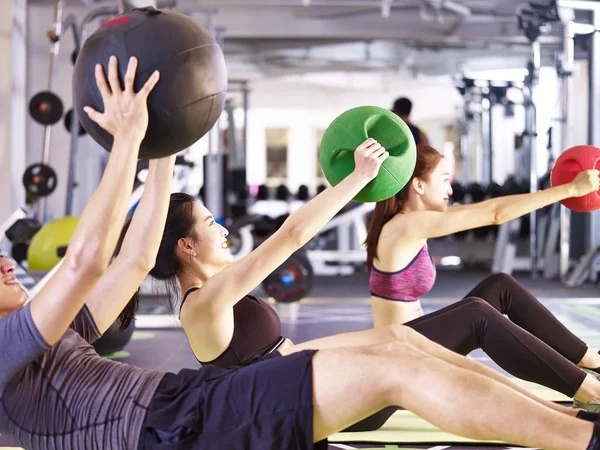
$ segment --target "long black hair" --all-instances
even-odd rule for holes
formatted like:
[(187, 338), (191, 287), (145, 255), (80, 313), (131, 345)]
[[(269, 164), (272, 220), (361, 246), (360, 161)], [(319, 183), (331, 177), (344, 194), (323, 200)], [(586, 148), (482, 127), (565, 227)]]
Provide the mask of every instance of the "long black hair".
[[(176, 254), (177, 245), (180, 238), (186, 238), (197, 239), (194, 232), (195, 222), (193, 211), (193, 206), (196, 200), (193, 196), (183, 193), (173, 193), (171, 196), (164, 230), (154, 267), (150, 270), (150, 275), (157, 280), (164, 281), (167, 290), (169, 304), (172, 310), (175, 311), (175, 301), (178, 291), (177, 275), (182, 271), (181, 261)], [(118, 317), (121, 330), (128, 328), (132, 321), (139, 306), (139, 288)], [(116, 249), (115, 256), (119, 253), (125, 236), (132, 220), (128, 219), (124, 226)]]

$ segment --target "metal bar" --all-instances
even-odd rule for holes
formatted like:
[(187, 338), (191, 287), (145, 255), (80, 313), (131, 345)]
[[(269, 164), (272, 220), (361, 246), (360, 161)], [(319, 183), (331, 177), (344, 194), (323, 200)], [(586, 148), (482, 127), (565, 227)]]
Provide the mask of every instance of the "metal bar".
[(557, 6), (563, 8), (569, 8), (577, 10), (583, 10), (596, 11), (600, 10), (600, 3), (594, 1), (574, 0), (557, 0)]
[(249, 97), (249, 92), (246, 80), (245, 82), (244, 80), (242, 89), (243, 95), (243, 103), (244, 123), (243, 127), (242, 150), (243, 154), (242, 156), (243, 160), (242, 161), (243, 167), (246, 167), (247, 163), (246, 158), (247, 153), (248, 137), (248, 119)]
[(208, 133), (208, 142), (209, 146), (208, 151), (209, 154), (216, 154), (220, 153), (221, 149), (221, 138), (220, 119), (218, 119), (213, 127)]
[[(588, 124), (589, 130), (589, 143), (600, 148), (600, 33), (594, 32), (591, 38), (591, 45), (589, 67), (589, 93), (588, 97), (589, 107), (589, 120)], [(589, 217), (589, 225), (590, 229), (588, 235), (590, 242), (587, 243), (587, 247), (591, 249), (600, 247), (600, 211), (593, 211)], [(600, 25), (600, 9), (593, 11), (593, 28), (599, 29)]]
[[(67, 187), (65, 207), (65, 215), (69, 216), (72, 214), (73, 192), (76, 186), (75, 174), (77, 153), (79, 140), (79, 122), (76, 110), (74, 107), (72, 110), (72, 118), (70, 134), (71, 134), (71, 138), (68, 173)], [(81, 37), (77, 26), (76, 17), (73, 15), (69, 15), (65, 20), (63, 25), (65, 33), (68, 29), (72, 30), (75, 46), (75, 52), (78, 54), (81, 48)]]
[[(64, 4), (65, 0), (57, 0), (54, 11), (54, 27), (51, 31), (53, 41), (50, 50), (50, 56), (47, 91), (52, 91), (56, 68), (55, 62), (59, 54), (62, 35)], [(50, 157), (51, 131), (51, 125), (45, 125), (44, 130), (43, 145), (41, 162), (47, 165)], [(47, 201), (46, 197), (41, 197), (38, 202), (37, 219), (42, 223), (46, 217)]]
[(490, 95), (489, 115), (488, 122), (488, 138), (489, 142), (488, 153), (489, 162), (488, 169), (489, 173), (488, 174), (488, 185), (494, 181), (493, 174), (494, 163), (493, 140), (493, 111), (494, 105), (492, 101)]
[(234, 116), (234, 110), (231, 99), (226, 99), (224, 109), (227, 114), (228, 120), (228, 126), (227, 130), (228, 144), (227, 150), (230, 157), (229, 163), (231, 167), (236, 168), (243, 167), (243, 163), (244, 161), (240, 154), (240, 145), (238, 141), (236, 133), (237, 123)]
[[(224, 173), (227, 160), (222, 154), (222, 137), (219, 117), (211, 129), (208, 134), (208, 154), (203, 158), (204, 168), (204, 202), (206, 206), (211, 212), (218, 223), (224, 219), (225, 207), (224, 188), (225, 184)], [(206, 18), (208, 31), (214, 36), (217, 43), (222, 47), (223, 43), (223, 31), (215, 27), (215, 21), (214, 14), (208, 13)]]
[(63, 26), (63, 32), (65, 32), (69, 29), (73, 30), (72, 31), (75, 48), (75, 51), (79, 52), (81, 45), (81, 36), (77, 24), (77, 19), (75, 15), (71, 14), (64, 20)]
[(482, 185), (486, 185), (491, 181), (488, 177), (490, 173), (491, 153), (491, 142), (490, 129), (492, 104), (488, 95), (484, 95), (481, 101), (481, 107), (482, 105), (480, 128), (481, 126), (482, 149), (481, 174), (481, 179), (480, 181)]
[(468, 89), (463, 97), (463, 114), (461, 127), (460, 146), (460, 150), (462, 162), (462, 183), (466, 183), (469, 179), (470, 170), (469, 163), (469, 154), (468, 150), (469, 144), (469, 109), (471, 98), (471, 94)]
[[(525, 123), (527, 144), (530, 158), (530, 193), (537, 192), (538, 188), (537, 157), (537, 147), (536, 110), (533, 101), (533, 95), (535, 87), (537, 83), (541, 62), (541, 57), (540, 44), (537, 40), (532, 43), (531, 56), (531, 60), (528, 66), (530, 73), (527, 78), (528, 82), (525, 106), (526, 110)], [(530, 273), (532, 278), (536, 278), (538, 269), (537, 229), (537, 215), (535, 210), (530, 213), (530, 251), (531, 269)]]
[(55, 73), (55, 60), (58, 55), (60, 48), (60, 38), (62, 34), (63, 23), (64, 1), (66, 0), (57, 0), (55, 7), (54, 14), (54, 27), (52, 31), (56, 38), (52, 43), (50, 51), (51, 55), (50, 60), (49, 71), (48, 90), (52, 89), (54, 75)]
[(577, 23), (573, 22), (571, 26), (572, 31), (573, 35), (583, 35), (595, 33), (596, 28), (595, 26), (591, 24)]
[[(301, 16), (310, 16), (310, 11), (320, 7), (372, 7), (378, 11), (381, 11), (382, 4), (382, 0), (312, 0), (310, 5), (297, 13)], [(300, 0), (218, 0), (219, 6), (263, 6), (267, 7), (296, 6), (301, 6)], [(516, 15), (500, 14), (495, 16), (492, 14), (480, 14), (472, 13), (467, 15), (461, 16), (467, 21), (473, 20), (476, 21), (482, 20), (491, 21), (507, 21), (516, 22)], [(391, 7), (398, 6), (411, 8), (412, 7), (417, 8), (422, 4), (420, 0), (409, 2), (403, 1), (401, 5), (398, 0), (395, 0)], [(445, 4), (441, 3), (442, 9), (445, 9)], [(434, 15), (430, 20), (436, 20)], [(392, 10), (391, 15), (395, 14)]]
[[(205, 21), (204, 25), (212, 36), (213, 35), (217, 43), (223, 48), (223, 30), (216, 27), (216, 20), (215, 18), (216, 12), (212, 10), (206, 10), (201, 13)], [(221, 138), (220, 117), (213, 127), (208, 133), (208, 151), (209, 155), (214, 155), (221, 152)], [(205, 183), (205, 194), (207, 198), (210, 196), (207, 190), (207, 183)], [(197, 13), (192, 16), (198, 20)]]
[[(54, 18), (54, 28), (52, 31), (54, 38), (50, 50), (50, 58), (48, 78), (48, 83), (47, 87), (48, 91), (52, 91), (56, 69), (55, 62), (60, 50), (60, 45), (62, 34), (63, 22), (64, 0), (58, 0), (55, 5)], [(42, 161), (45, 165), (48, 162), (50, 146), (51, 126), (46, 126), (44, 129), (44, 144), (42, 156)]]
[(68, 177), (66, 189), (65, 216), (71, 216), (72, 212), (73, 196), (73, 192), (77, 184), (75, 177), (77, 159), (77, 155), (79, 139), (79, 120), (77, 115), (76, 108), (72, 108), (71, 124), (71, 128), (70, 132), (71, 136), (70, 151), (69, 156)]
[[(572, 72), (575, 58), (573, 22), (568, 22), (564, 25), (563, 38), (562, 69), (562, 121), (563, 125), (562, 136), (562, 147), (563, 151), (569, 148), (571, 131), (570, 128), (570, 99), (573, 89), (573, 85)], [(560, 276), (562, 280), (565, 280), (569, 267), (570, 247), (570, 212), (565, 206), (561, 205), (560, 208)]]
[[(344, 7), (351, 7), (355, 6), (360, 7), (374, 7), (379, 11), (381, 8), (382, 0), (311, 0), (311, 5), (305, 10), (309, 10), (313, 7), (333, 6)], [(214, 2), (221, 6), (301, 6), (301, 0), (219, 0)], [(410, 4), (416, 7), (419, 5), (420, 0), (413, 0)]]
[[(585, 217), (585, 236), (584, 245), (588, 250), (584, 257), (578, 262), (569, 276), (562, 279), (567, 287), (579, 286), (589, 279), (593, 282), (597, 279), (597, 264), (600, 245), (600, 229), (600, 214), (597, 210)], [(589, 87), (588, 104), (589, 108), (588, 139), (591, 144), (596, 146), (600, 145), (600, 131), (597, 124), (600, 120), (600, 105), (596, 104), (599, 95), (600, 73), (600, 59), (598, 53), (600, 49), (600, 35), (595, 31), (592, 36), (589, 64)], [(569, 22), (565, 32), (566, 38), (574, 43), (574, 37), (581, 28), (577, 23)], [(593, 13), (593, 27), (596, 31), (600, 25), (600, 8), (594, 8)], [(569, 42), (569, 51), (572, 44)]]

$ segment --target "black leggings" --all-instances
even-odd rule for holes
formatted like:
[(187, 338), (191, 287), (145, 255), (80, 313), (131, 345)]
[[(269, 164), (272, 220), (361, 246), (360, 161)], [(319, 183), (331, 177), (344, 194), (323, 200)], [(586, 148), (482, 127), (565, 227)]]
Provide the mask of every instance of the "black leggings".
[[(449, 306), (406, 323), (405, 325), (446, 348), (463, 355), (480, 348), (503, 369), (516, 377), (543, 385), (573, 398), (587, 374), (576, 366), (587, 351), (587, 345), (575, 336), (545, 307), (511, 276), (504, 274), (494, 274), (485, 279), (460, 301)], [(365, 431), (379, 428), (396, 409), (389, 408), (356, 424), (346, 431)]]

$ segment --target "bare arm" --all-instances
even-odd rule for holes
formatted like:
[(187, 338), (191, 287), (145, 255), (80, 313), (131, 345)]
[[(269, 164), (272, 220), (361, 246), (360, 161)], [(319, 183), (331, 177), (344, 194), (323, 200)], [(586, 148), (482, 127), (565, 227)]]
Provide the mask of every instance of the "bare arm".
[(151, 270), (155, 263), (165, 224), (169, 203), (175, 159), (175, 155), (168, 157), (150, 161), (148, 175), (142, 197), (129, 226), (118, 255), (97, 284), (86, 303), (100, 332), (104, 333), (113, 323)]
[(249, 255), (233, 263), (207, 281), (201, 290), (196, 291), (189, 296), (186, 304), (192, 304), (199, 308), (215, 308), (219, 311), (230, 307), (259, 284), (292, 254), (307, 242), (340, 210), (359, 193), (366, 184), (375, 177), (382, 163), (389, 154), (375, 140), (369, 139), (358, 148), (355, 153), (356, 168), (353, 172), (333, 188), (328, 188), (289, 216), (280, 229)]
[(448, 208), (446, 212), (430, 211), (416, 211), (409, 214), (410, 218), (400, 216), (398, 220), (391, 220), (390, 225), (397, 228), (397, 232), (415, 239), (424, 239), (445, 236), (461, 231), (489, 225), (498, 225), (520, 217), (531, 212), (567, 198), (585, 195), (599, 188), (598, 171), (592, 170), (581, 172), (571, 183), (554, 187), (534, 193), (507, 196), (496, 198), (473, 204), (462, 205)]
[(111, 58), (109, 65), (109, 88), (100, 65), (96, 67), (96, 80), (104, 101), (105, 113), (101, 114), (87, 107), (86, 113), (114, 136), (114, 142), (106, 169), (98, 187), (83, 211), (77, 228), (69, 244), (63, 263), (54, 275), (31, 302), (32, 317), (41, 334), (49, 345), (55, 344), (62, 336), (78, 313), (97, 282), (105, 271), (113, 252), (128, 209), (128, 201), (133, 185), (139, 148), (147, 127), (147, 96), (158, 80), (158, 73), (154, 74), (138, 94), (133, 93), (133, 80), (137, 61), (129, 62), (126, 78), (126, 89), (122, 93), (117, 76), (117, 61)]
[(419, 130), (420, 136), (420, 144), (423, 145), (431, 145), (427, 134), (422, 131)]

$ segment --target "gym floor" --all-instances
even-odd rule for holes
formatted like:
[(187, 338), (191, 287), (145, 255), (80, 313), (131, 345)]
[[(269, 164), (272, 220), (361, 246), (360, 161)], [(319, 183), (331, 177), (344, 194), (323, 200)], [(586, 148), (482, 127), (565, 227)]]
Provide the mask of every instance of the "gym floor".
[[(322, 278), (317, 277), (311, 295), (301, 303), (298, 320), (294, 323), (283, 319), (283, 334), (295, 342), (301, 342), (333, 334), (366, 329), (373, 326), (369, 302), (368, 279), (367, 274), (356, 274), (348, 277)], [(600, 347), (600, 300), (597, 287), (590, 285), (569, 290), (556, 281), (531, 280), (528, 275), (514, 276), (527, 287), (577, 335), (591, 346)], [(176, 372), (182, 368), (197, 368), (198, 364), (192, 354), (182, 329), (140, 330), (135, 332), (132, 340), (123, 352), (111, 356), (121, 361), (143, 367)], [(435, 287), (422, 301), (426, 313), (436, 310), (461, 298), (478, 282), (490, 273), (483, 272), (439, 270)], [(330, 443), (330, 449), (377, 448), (394, 449), (398, 448), (473, 449), (488, 448), (492, 445), (497, 448), (510, 448), (496, 444), (469, 444), (461, 447), (456, 445), (459, 441), (450, 439), (441, 443), (438, 436), (428, 441), (426, 436), (415, 443), (414, 435), (409, 444), (401, 442), (401, 433), (397, 442), (375, 443), (357, 438), (356, 442)], [(470, 356), (501, 371), (482, 351), (475, 351)], [(164, 299), (154, 299), (150, 301), (157, 305), (164, 303)], [(10, 446), (9, 442), (3, 441), (0, 436), (0, 445)], [(262, 293), (257, 289), (256, 295), (260, 297)]]

